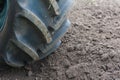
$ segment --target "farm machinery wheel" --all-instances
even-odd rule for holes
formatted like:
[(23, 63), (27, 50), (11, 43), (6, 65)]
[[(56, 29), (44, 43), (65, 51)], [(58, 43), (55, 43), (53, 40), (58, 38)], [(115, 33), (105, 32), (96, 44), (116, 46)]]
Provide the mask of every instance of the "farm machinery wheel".
[(0, 57), (4, 62), (11, 66), (16, 67), (21, 67), (32, 62), (42, 59), (49, 55), (51, 53), (55, 51), (59, 46), (61, 42), (60, 39), (64, 34), (67, 30), (70, 25), (70, 23), (66, 16), (67, 13), (71, 4), (72, 4), (72, 0), (0, 0)]

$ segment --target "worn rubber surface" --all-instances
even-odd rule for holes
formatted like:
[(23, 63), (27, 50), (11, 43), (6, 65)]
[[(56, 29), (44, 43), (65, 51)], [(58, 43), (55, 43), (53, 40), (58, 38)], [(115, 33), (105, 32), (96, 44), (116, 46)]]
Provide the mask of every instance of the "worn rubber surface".
[[(3, 59), (8, 65), (16, 67), (21, 67), (32, 62), (45, 58), (47, 56), (58, 48), (61, 42), (60, 39), (64, 34), (67, 30), (70, 25), (70, 23), (68, 19), (67, 20), (66, 15), (72, 2), (71, 0), (5, 0), (6, 10), (6, 14), (2, 23), (1, 21), (2, 24), (0, 28), (0, 54)], [(0, 20), (2, 19), (0, 16)]]

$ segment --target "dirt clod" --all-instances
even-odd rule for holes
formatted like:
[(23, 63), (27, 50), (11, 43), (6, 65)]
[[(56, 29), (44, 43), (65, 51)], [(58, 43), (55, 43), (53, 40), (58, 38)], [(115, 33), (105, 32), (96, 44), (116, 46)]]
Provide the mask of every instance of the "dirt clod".
[(72, 78), (73, 78), (77, 77), (78, 73), (77, 68), (79, 67), (77, 66), (73, 66), (69, 68), (66, 72), (67, 77), (71, 79)]

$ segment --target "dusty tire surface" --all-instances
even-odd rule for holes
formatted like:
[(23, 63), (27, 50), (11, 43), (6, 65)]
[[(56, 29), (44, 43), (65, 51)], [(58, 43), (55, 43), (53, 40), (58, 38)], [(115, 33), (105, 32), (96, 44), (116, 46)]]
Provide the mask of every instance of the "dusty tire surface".
[(42, 60), (37, 62), (32, 65), (26, 66), (26, 68), (18, 69), (11, 68), (6, 70), (0, 71), (0, 79), (3, 80), (119, 80), (120, 78), (120, 1), (118, 0), (74, 0), (77, 2), (76, 3), (73, 8), (69, 14), (70, 19), (72, 23), (72, 26), (62, 40), (62, 44), (59, 49), (45, 59)]
[(65, 0), (67, 1), (61, 0), (18, 0), (1, 0), (0, 5), (1, 3), (0, 9), (1, 7), (0, 16), (0, 54), (3, 60), (9, 65), (15, 67), (21, 67), (31, 63), (42, 59), (46, 57), (51, 53), (55, 51), (59, 46), (61, 42), (60, 39), (65, 33), (70, 25), (70, 23), (66, 16), (67, 13), (69, 8), (72, 3), (72, 1), (70, 0)]

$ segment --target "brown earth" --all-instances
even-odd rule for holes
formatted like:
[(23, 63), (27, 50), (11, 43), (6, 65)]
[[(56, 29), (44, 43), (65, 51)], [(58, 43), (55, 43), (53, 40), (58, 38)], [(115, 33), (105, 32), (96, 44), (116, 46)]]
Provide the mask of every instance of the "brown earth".
[(49, 56), (45, 59), (41, 61), (39, 61), (28, 67), (20, 69), (14, 69), (12, 68), (0, 71), (0, 80), (120, 80), (120, 0), (75, 0), (74, 8), (72, 10), (69, 14), (70, 19), (72, 23), (72, 26), (62, 40), (62, 44), (58, 50), (51, 55)]

